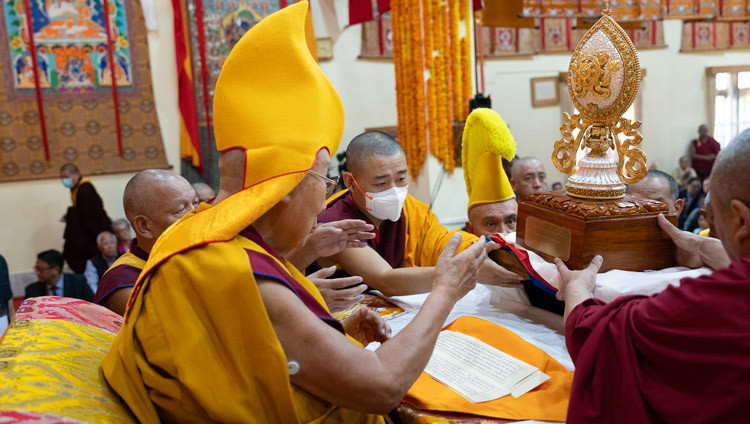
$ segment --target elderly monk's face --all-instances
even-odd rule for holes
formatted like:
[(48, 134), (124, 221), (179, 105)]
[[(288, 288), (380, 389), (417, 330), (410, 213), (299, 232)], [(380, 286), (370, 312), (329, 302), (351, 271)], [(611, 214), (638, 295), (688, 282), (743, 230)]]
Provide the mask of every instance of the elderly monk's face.
[(670, 193), (668, 182), (662, 178), (645, 178), (637, 183), (628, 185), (627, 190), (627, 194), (664, 203), (668, 206), (670, 215), (680, 214), (682, 207), (682, 202), (677, 206)]
[(529, 160), (519, 164), (513, 171), (513, 176), (511, 181), (512, 185), (518, 196), (519, 200), (525, 200), (531, 193), (547, 191), (546, 172), (542, 163), (538, 160)]
[(168, 227), (178, 220), (186, 213), (193, 209), (197, 206), (197, 197), (195, 191), (189, 182), (180, 176), (179, 178), (172, 178), (155, 183), (153, 188), (154, 192), (151, 198), (154, 203), (150, 213), (147, 217), (149, 229), (154, 240), (158, 238)]
[(281, 251), (288, 251), (302, 245), (317, 223), (317, 216), (326, 209), (327, 180), (321, 176), (326, 176), (330, 162), (330, 157), (328, 151), (323, 149), (318, 154), (311, 171), (317, 174), (310, 173), (278, 204), (272, 210), (274, 214), (274, 225), (281, 230), (275, 238), (280, 245), (274, 246)]
[(689, 164), (688, 159), (686, 156), (684, 156), (679, 159), (679, 165), (681, 169), (687, 169)]
[(469, 213), (469, 220), (466, 225), (468, 231), (478, 236), (484, 236), (488, 237), (496, 232), (505, 235), (516, 231), (517, 217), (517, 203), (515, 199), (510, 199), (505, 201), (478, 205), (472, 207)]
[(117, 252), (117, 238), (112, 235), (107, 235), (102, 237), (98, 246), (99, 251), (101, 252), (103, 256), (110, 258), (116, 256)]
[[(364, 192), (376, 193), (384, 191), (394, 187), (404, 187), (408, 186), (409, 180), (409, 173), (405, 155), (401, 152), (391, 156), (375, 155), (366, 159), (364, 164), (363, 169), (357, 169), (344, 175), (344, 183), (350, 191), (356, 204), (362, 209), (365, 209), (366, 203)], [(354, 183), (355, 178), (360, 189), (360, 191)]]

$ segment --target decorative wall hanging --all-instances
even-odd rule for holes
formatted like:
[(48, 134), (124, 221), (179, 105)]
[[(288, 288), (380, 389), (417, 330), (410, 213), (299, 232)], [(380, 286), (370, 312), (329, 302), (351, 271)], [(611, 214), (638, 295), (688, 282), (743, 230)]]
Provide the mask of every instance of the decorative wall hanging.
[(122, 0), (5, 0), (0, 8), (0, 92), (0, 181), (15, 181), (58, 177), (60, 167), (67, 162), (75, 162), (84, 174), (97, 174), (127, 172), (168, 167), (154, 104), (145, 25), (139, 3)]

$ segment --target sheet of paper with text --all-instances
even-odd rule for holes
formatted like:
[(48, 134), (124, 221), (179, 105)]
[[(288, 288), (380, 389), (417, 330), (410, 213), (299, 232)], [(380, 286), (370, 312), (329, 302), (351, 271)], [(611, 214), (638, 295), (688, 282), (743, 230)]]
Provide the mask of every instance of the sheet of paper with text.
[(455, 391), (468, 400), (475, 403), (493, 400), (511, 394), (517, 398), (550, 378), (537, 368), (513, 357), (475, 338), (459, 332), (445, 330), (440, 333), (432, 356), (425, 370), (426, 373)]

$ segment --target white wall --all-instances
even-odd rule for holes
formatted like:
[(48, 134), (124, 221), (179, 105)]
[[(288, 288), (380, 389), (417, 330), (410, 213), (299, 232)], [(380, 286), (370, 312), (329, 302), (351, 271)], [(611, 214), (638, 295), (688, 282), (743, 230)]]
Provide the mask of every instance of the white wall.
[[(0, 184), (0, 246), (0, 252), (7, 260), (11, 274), (31, 272), (38, 252), (48, 249), (62, 249), (64, 225), (60, 220), (70, 203), (70, 191), (63, 187), (59, 179), (6, 183)], [(157, 111), (168, 162), (179, 172), (179, 113), (177, 99), (176, 70), (171, 2), (156, 1), (159, 31), (150, 33), (148, 39)], [(134, 173), (124, 173), (90, 177), (104, 203), (105, 208), (112, 219), (123, 218), (122, 195), (125, 185)]]
[[(750, 65), (750, 54), (746, 52), (707, 54), (678, 54), (682, 24), (678, 21), (665, 21), (665, 32), (668, 49), (640, 52), (640, 60), (647, 73), (643, 91), (643, 144), (645, 152), (665, 170), (672, 168), (707, 115), (705, 108), (705, 66)], [(508, 123), (517, 141), (519, 154), (536, 156), (544, 160), (550, 182), (562, 180), (562, 176), (554, 170), (550, 161), (552, 145), (559, 137), (560, 107), (532, 108), (530, 100), (530, 77), (554, 76), (567, 69), (570, 55), (537, 55), (531, 59), (487, 61), (485, 70), (487, 92), (493, 96), (493, 106)], [(61, 248), (64, 224), (57, 221), (70, 203), (69, 192), (56, 180), (0, 184), (0, 251), (7, 259), (12, 273), (31, 271), (37, 252), (50, 248)], [(389, 63), (358, 60), (361, 37), (360, 25), (344, 30), (336, 41), (332, 61), (321, 63), (321, 67), (340, 94), (346, 111), (346, 124), (341, 150), (345, 149), (347, 142), (368, 127), (394, 125), (396, 119), (393, 65)], [(179, 113), (177, 105), (172, 14), (170, 2), (156, 1), (159, 31), (149, 34), (150, 55), (158, 114), (169, 163), (179, 168)], [(461, 169), (457, 168), (455, 174), (446, 177), (434, 202), (434, 210), (442, 221), (465, 218), (467, 199)], [(121, 203), (122, 190), (131, 173), (92, 177), (112, 219), (124, 216)], [(412, 183), (411, 192), (426, 202), (440, 174), (440, 165), (430, 156), (417, 183)]]

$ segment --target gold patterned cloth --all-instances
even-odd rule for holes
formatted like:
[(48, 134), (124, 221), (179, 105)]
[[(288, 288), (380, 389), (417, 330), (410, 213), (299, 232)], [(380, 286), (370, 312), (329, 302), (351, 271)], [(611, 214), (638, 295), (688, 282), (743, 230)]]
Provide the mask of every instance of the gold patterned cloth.
[(135, 422), (134, 418), (105, 382), (101, 368), (101, 361), (113, 342), (122, 318), (100, 306), (75, 299), (52, 297), (42, 297), (26, 300), (0, 343), (0, 422), (53, 422), (124, 423)]

